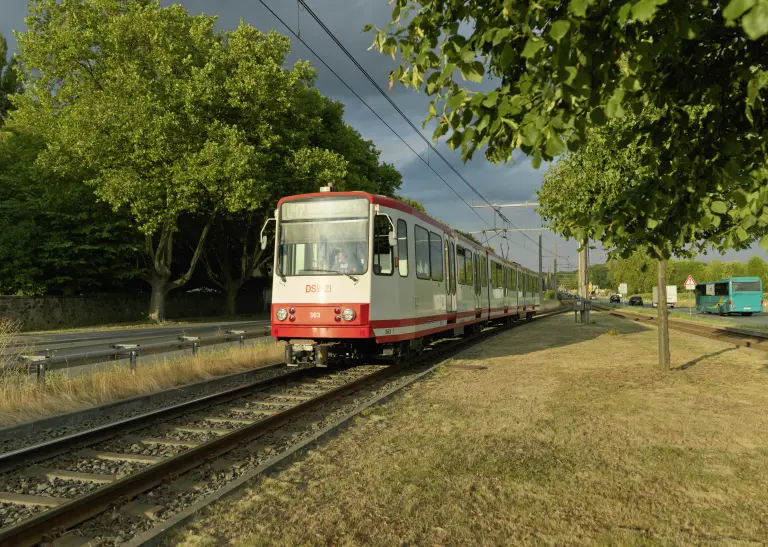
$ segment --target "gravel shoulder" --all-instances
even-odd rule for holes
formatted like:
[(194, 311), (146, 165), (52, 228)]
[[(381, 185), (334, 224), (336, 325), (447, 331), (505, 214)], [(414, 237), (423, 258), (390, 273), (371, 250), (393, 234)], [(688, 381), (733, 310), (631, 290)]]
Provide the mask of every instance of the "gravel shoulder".
[(569, 313), (505, 333), (467, 352), (386, 405), (372, 409), (336, 437), (281, 470), (263, 478), (240, 498), (214, 504), (188, 527), (167, 539), (167, 545), (335, 544), (340, 545), (578, 543), (768, 543), (768, 362), (766, 354), (675, 331), (671, 332), (672, 373), (656, 371), (656, 329), (596, 312), (593, 325), (576, 325)]

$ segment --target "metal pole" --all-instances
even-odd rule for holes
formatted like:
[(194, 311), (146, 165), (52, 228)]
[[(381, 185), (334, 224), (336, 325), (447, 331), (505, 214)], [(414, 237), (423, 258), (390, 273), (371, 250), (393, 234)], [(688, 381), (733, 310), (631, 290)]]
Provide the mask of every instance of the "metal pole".
[(558, 245), (554, 244), (554, 288), (556, 292), (558, 291), (559, 287), (557, 276), (557, 246)]
[(543, 233), (539, 232), (539, 258), (538, 281), (539, 303), (540, 307), (543, 303), (543, 276), (542, 269), (543, 271), (542, 262), (542, 234)]
[(138, 352), (135, 350), (131, 350), (129, 353), (129, 359), (130, 369), (132, 374), (136, 374), (137, 366), (137, 362)]
[(579, 289), (579, 295), (582, 301), (583, 308), (580, 313), (580, 319), (582, 323), (588, 320), (586, 312), (588, 286), (587, 283), (587, 253), (586, 249), (587, 245), (587, 241), (582, 242), (582, 248), (579, 254), (579, 277), (578, 281)]
[(37, 372), (38, 382), (43, 385), (45, 384), (46, 368), (45, 362), (41, 362), (37, 364)]

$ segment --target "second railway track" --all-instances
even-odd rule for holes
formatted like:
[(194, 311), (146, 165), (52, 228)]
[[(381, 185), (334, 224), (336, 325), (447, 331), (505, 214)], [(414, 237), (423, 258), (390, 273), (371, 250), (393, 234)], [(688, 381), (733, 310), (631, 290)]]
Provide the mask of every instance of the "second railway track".
[[(159, 521), (168, 518), (256, 468), (293, 441), (318, 430), (392, 389), (393, 382), (405, 385), (441, 361), (506, 329), (492, 328), (468, 338), (439, 341), (421, 356), (400, 365), (373, 364), (337, 369), (303, 369), (204, 401), (189, 402), (110, 426), (0, 456), (0, 545), (30, 545), (53, 540), (64, 531), (81, 525), (67, 537), (69, 545), (84, 545), (96, 538), (98, 544), (122, 544), (144, 535)], [(133, 540), (132, 544), (144, 544), (144, 540)]]

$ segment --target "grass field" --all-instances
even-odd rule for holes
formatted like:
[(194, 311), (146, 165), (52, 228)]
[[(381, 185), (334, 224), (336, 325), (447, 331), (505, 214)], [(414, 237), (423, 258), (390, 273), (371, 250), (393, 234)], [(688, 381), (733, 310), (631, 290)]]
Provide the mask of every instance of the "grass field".
[(482, 370), (439, 369), (438, 374), (406, 390), (400, 397), (358, 419), (355, 425), (283, 469), (259, 481), (242, 498), (215, 504), (185, 530), (168, 539), (167, 543), (191, 546), (238, 545), (366, 545), (633, 544), (765, 544), (768, 539), (768, 363), (765, 354), (673, 331), (671, 335), (672, 373), (656, 371), (656, 329), (595, 312), (595, 324), (577, 325), (569, 314), (513, 330), (459, 356), (453, 363), (489, 367)]
[[(133, 375), (124, 363), (71, 377), (62, 372), (51, 371), (47, 373), (45, 385), (39, 385), (36, 377), (28, 375), (25, 367), (20, 367), (12, 354), (3, 352), (4, 348), (17, 332), (17, 325), (0, 319), (0, 427), (60, 413), (82, 409), (109, 402), (154, 392), (214, 377), (253, 369), (282, 361), (284, 354), (283, 344), (266, 343), (203, 353), (196, 356), (181, 357), (138, 367), (137, 373)], [(23, 349), (16, 348), (18, 354), (24, 354)]]

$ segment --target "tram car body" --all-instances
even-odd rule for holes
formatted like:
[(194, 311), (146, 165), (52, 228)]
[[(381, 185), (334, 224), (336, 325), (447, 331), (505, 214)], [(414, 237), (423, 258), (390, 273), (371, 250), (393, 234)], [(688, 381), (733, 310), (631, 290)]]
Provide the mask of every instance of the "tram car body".
[(336, 358), (354, 359), (373, 354), (391, 355), (396, 359), (409, 352), (420, 352), (426, 343), (443, 336), (454, 336), (482, 328), (489, 323), (531, 318), (539, 307), (538, 275), (481, 247), (440, 222), (395, 199), (361, 192), (334, 192), (324, 188), (322, 192), (288, 197), (280, 200), (275, 215), (276, 225), (271, 318), (272, 336), (279, 341), (286, 341), (286, 362), (290, 365), (309, 361), (323, 367)]

